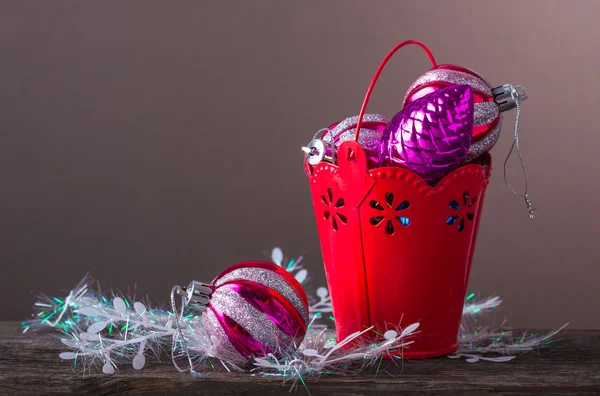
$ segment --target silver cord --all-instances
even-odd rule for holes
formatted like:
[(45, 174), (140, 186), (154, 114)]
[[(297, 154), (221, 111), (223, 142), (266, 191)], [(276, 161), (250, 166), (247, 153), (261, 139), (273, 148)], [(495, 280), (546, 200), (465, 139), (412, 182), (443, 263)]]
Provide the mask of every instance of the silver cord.
[[(520, 197), (524, 198), (526, 203), (529, 214), (529, 218), (532, 219), (535, 217), (534, 214), (535, 209), (533, 207), (528, 195), (528, 178), (523, 158), (522, 157), (519, 145), (519, 136), (518, 132), (519, 128), (520, 104), (520, 98), (517, 93), (515, 100), (516, 108), (516, 115), (514, 135), (513, 142), (510, 150), (505, 160), (504, 165), (504, 177), (505, 183), (512, 193)], [(525, 188), (524, 193), (521, 194), (514, 190), (508, 181), (507, 174), (507, 164), (510, 157), (515, 147), (520, 161), (524, 176), (525, 180)]]
[[(183, 290), (182, 286), (176, 285), (171, 289), (171, 302), (172, 310), (175, 320), (176, 331), (173, 335), (171, 354), (173, 364), (178, 371), (183, 372), (189, 371), (194, 377), (197, 374), (193, 367), (193, 362), (188, 350), (187, 343), (183, 334), (181, 323), (186, 305), (187, 305), (187, 297), (182, 296), (181, 308), (179, 314), (177, 311), (175, 296), (180, 294), (179, 292)], [(188, 360), (189, 368), (183, 369), (178, 365), (175, 359), (176, 348), (179, 341), (181, 342), (182, 348)]]
[[(323, 128), (316, 132), (313, 138), (314, 139), (323, 139), (323, 138), (326, 134), (332, 132), (327, 128)], [(333, 143), (333, 136), (331, 136), (331, 140)]]

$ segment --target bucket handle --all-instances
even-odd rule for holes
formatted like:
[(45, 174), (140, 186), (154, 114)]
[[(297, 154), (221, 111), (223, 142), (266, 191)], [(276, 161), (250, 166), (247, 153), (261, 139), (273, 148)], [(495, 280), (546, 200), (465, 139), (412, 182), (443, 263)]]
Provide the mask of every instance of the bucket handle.
[(426, 53), (432, 63), (433, 69), (437, 68), (437, 65), (433, 56), (429, 49), (422, 43), (418, 41), (412, 40), (407, 40), (398, 44), (388, 53), (379, 66), (369, 86), (367, 91), (359, 114), (358, 121), (356, 127), (355, 137), (354, 141), (358, 142), (359, 136), (364, 114), (371, 94), (376, 82), (384, 67), (390, 58), (401, 48), (407, 45), (412, 44), (420, 46)]

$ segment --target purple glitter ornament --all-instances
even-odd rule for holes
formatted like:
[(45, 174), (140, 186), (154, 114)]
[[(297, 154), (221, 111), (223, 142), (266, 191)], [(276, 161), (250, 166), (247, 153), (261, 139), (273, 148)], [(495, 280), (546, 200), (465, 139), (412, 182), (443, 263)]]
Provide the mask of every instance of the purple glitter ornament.
[(435, 91), (406, 105), (400, 112), (395, 115), (384, 131), (381, 142), (379, 156), (380, 166), (403, 166), (413, 171), (428, 181), (433, 181), (444, 176), (460, 165), (466, 158), (471, 141), (474, 122), (474, 104), (472, 88), (467, 85), (455, 85)]

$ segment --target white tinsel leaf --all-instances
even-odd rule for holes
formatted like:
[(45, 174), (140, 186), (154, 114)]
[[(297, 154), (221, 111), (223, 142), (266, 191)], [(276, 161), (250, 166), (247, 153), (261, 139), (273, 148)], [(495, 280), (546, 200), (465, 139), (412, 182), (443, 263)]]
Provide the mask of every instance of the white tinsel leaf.
[(141, 316), (142, 315), (146, 312), (146, 308), (144, 304), (140, 302), (135, 302), (134, 305), (134, 309), (137, 314)]
[(100, 321), (92, 324), (87, 328), (88, 333), (98, 333), (104, 329), (107, 326), (108, 322), (106, 321)]
[(305, 355), (303, 356), (312, 357), (313, 357), (318, 355), (318, 351), (314, 349), (305, 349), (301, 352)]
[(467, 362), (471, 363), (478, 362), (479, 360), (479, 358), (477, 357), (474, 357), (466, 359)]
[(278, 265), (281, 266), (283, 261), (283, 254), (282, 250), (278, 247), (276, 247), (272, 250), (272, 254), (271, 257), (273, 262)]
[(132, 364), (134, 369), (139, 370), (140, 370), (144, 367), (145, 363), (145, 357), (143, 354), (139, 353), (133, 358)]
[(124, 300), (120, 297), (116, 297), (113, 301), (113, 305), (116, 311), (122, 314), (126, 312), (127, 308)]
[(403, 337), (413, 332), (419, 327), (419, 323), (418, 322), (410, 325), (403, 329), (402, 334), (401, 332), (401, 337)]
[(62, 338), (61, 341), (63, 344), (70, 348), (71, 348), (75, 349), (79, 347), (78, 341), (72, 339)]
[(296, 273), (295, 277), (298, 282), (302, 284), (306, 279), (308, 275), (308, 271), (306, 269), (302, 269)]
[(317, 296), (321, 299), (323, 300), (324, 299), (329, 295), (328, 289), (325, 287), (319, 287), (316, 292)]
[(494, 361), (495, 362), (504, 362), (512, 360), (517, 357), (515, 356), (502, 356), (500, 357), (486, 358), (486, 360)]
[(391, 340), (396, 338), (398, 334), (396, 331), (392, 330), (389, 330), (384, 333), (384, 338), (388, 340)]
[(108, 362), (107, 362), (103, 365), (102, 372), (106, 374), (114, 374), (115, 370), (113, 366), (113, 365)]
[(93, 307), (85, 306), (86, 307), (82, 307), (77, 311), (81, 314), (86, 316), (95, 317), (101, 315), (101, 313), (100, 311)]
[(60, 358), (66, 360), (71, 360), (76, 358), (77, 356), (77, 354), (73, 352), (63, 352), (59, 354), (59, 356)]
[(80, 332), (79, 338), (86, 341), (97, 341), (99, 336), (97, 335), (99, 334), (94, 334), (87, 332), (82, 332), (81, 334)]

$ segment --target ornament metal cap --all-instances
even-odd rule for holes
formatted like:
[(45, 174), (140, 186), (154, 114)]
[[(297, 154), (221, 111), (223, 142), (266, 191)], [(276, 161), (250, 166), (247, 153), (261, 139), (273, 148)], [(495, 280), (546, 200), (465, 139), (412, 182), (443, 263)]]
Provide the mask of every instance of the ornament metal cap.
[(499, 111), (502, 112), (512, 109), (516, 107), (517, 100), (522, 102), (528, 98), (524, 85), (513, 86), (512, 84), (504, 84), (504, 85), (497, 87), (492, 90), (492, 94), (494, 98), (495, 103), (499, 105)]
[(186, 299), (185, 305), (193, 304), (202, 307), (206, 307), (210, 300), (213, 290), (211, 285), (195, 281), (191, 281), (187, 287), (183, 287), (178, 290), (178, 294)]
[(302, 151), (304, 151), (307, 155), (307, 161), (309, 164), (314, 166), (323, 161), (331, 163), (335, 163), (335, 148), (333, 144), (324, 142), (322, 139), (314, 139), (307, 145), (309, 146), (302, 147)]

